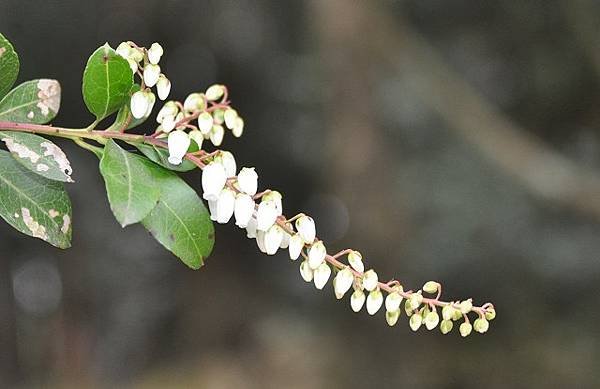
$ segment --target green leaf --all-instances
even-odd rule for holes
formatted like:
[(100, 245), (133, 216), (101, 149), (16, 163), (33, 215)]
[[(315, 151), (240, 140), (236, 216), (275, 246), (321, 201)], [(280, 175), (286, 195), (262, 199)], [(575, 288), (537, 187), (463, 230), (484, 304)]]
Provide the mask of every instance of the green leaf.
[[(154, 162), (170, 170), (181, 172), (191, 171), (197, 167), (196, 165), (189, 161), (185, 160), (179, 165), (174, 165), (169, 163), (168, 160), (169, 153), (167, 149), (158, 147), (150, 144), (131, 143), (136, 147), (147, 157)], [(195, 142), (191, 142), (188, 152), (193, 152), (198, 150), (197, 143)]]
[(140, 85), (134, 84), (130, 92), (130, 96), (126, 103), (119, 110), (116, 117), (115, 122), (106, 130), (111, 131), (119, 131), (123, 129), (127, 130), (138, 126), (145, 122), (148, 118), (148, 116), (143, 117), (139, 119), (134, 118), (131, 113), (130, 107), (130, 103), (131, 95), (136, 92), (140, 90)]
[(5, 143), (14, 158), (25, 167), (35, 173), (52, 180), (67, 182), (74, 182), (71, 178), (72, 169), (70, 163), (65, 154), (60, 148), (50, 141), (42, 137), (33, 134), (10, 131), (0, 132), (0, 140)]
[(103, 156), (100, 162), (100, 171), (105, 181), (108, 198), (113, 213), (122, 227), (139, 222), (150, 213), (157, 203), (160, 195), (160, 189), (156, 182), (164, 171), (144, 157), (130, 153), (121, 148), (111, 139), (105, 147)]
[(82, 90), (85, 103), (89, 110), (100, 120), (115, 112), (129, 101), (129, 93), (133, 84), (133, 74), (126, 59), (117, 54), (107, 43), (103, 46), (97, 49), (90, 57), (87, 63), (84, 73)]
[(165, 174), (154, 183), (160, 187), (161, 195), (158, 204), (142, 222), (142, 223), (159, 242), (178, 257), (188, 266), (193, 269), (198, 269), (203, 265), (206, 257), (211, 253), (214, 243), (214, 228), (208, 212), (203, 203), (194, 190), (175, 174), (165, 170)]
[(0, 33), (0, 98), (4, 97), (11, 88), (16, 80), (19, 70), (19, 58), (11, 43)]
[(59, 248), (69, 248), (72, 230), (71, 225), (71, 206), (70, 201), (62, 183), (51, 181), (32, 173), (17, 162), (12, 157), (8, 152), (0, 150), (0, 216), (12, 226), (23, 233), (43, 240)]
[(46, 123), (53, 119), (59, 111), (61, 99), (61, 88), (58, 81), (49, 79), (40, 79), (25, 82), (21, 84), (8, 93), (0, 102), (0, 120), (42, 124)]

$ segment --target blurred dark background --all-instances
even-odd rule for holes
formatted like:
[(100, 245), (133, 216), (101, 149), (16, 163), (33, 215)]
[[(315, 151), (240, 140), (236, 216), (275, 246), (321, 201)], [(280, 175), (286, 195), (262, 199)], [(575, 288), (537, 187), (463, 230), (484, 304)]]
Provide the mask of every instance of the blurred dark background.
[[(424, 0), (396, 1), (184, 1), (170, 0), (38, 1), (0, 0), (0, 29), (18, 49), (22, 65), (19, 81), (43, 77), (60, 79), (64, 101), (55, 125), (82, 126), (92, 121), (81, 99), (81, 73), (88, 56), (98, 45), (131, 40), (147, 46), (157, 40), (166, 48), (161, 66), (173, 83), (172, 97), (181, 99), (216, 82), (228, 84), (234, 104), (247, 121), (244, 138), (227, 137), (224, 146), (237, 156), (239, 166), (256, 166), (262, 187), (278, 188), (284, 195), (284, 212), (290, 216), (302, 210), (312, 214), (331, 251), (354, 246), (385, 279), (394, 277), (413, 288), (430, 279), (440, 280), (449, 300), (473, 296), (476, 302), (494, 301), (498, 315), (486, 336), (442, 336), (438, 331), (411, 333), (404, 315), (394, 329), (387, 326), (381, 312), (375, 318), (351, 312), (348, 301), (336, 302), (330, 287), (321, 292), (301, 280), (297, 266), (283, 253), (267, 258), (232, 224), (217, 227), (216, 250), (201, 271), (191, 271), (162, 248), (139, 225), (122, 230), (110, 213), (94, 155), (62, 141), (75, 169), (75, 184), (68, 187), (74, 205), (74, 246), (64, 252), (0, 224), (0, 387), (388, 388), (600, 388), (600, 180), (600, 2), (591, 0), (489, 2)], [(199, 173), (186, 175), (199, 190)]]

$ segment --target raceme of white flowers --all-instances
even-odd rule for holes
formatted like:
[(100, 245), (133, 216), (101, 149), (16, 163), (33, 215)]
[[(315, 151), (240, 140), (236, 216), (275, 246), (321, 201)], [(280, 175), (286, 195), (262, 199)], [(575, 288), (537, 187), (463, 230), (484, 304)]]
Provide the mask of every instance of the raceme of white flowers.
[[(282, 194), (277, 191), (268, 189), (258, 194), (258, 175), (254, 167), (243, 167), (238, 171), (236, 160), (230, 152), (219, 150), (209, 153), (202, 149), (205, 140), (209, 140), (215, 146), (221, 146), (226, 128), (236, 137), (242, 136), (245, 123), (234, 108), (229, 107), (227, 87), (215, 83), (203, 93), (191, 93), (183, 102), (167, 101), (157, 114), (157, 126), (154, 137), (167, 139), (169, 164), (180, 165), (187, 154), (201, 150), (202, 164), (202, 197), (208, 202), (211, 220), (223, 224), (233, 220), (237, 226), (245, 229), (248, 238), (255, 239), (259, 249), (268, 255), (274, 255), (281, 249), (287, 249), (291, 261), (303, 257), (299, 264), (301, 279), (314, 284), (317, 289), (324, 289), (330, 279), (337, 300), (350, 293), (350, 308), (357, 313), (364, 307), (369, 315), (374, 315), (384, 307), (386, 321), (391, 327), (396, 324), (403, 310), (409, 318), (409, 327), (415, 331), (424, 326), (429, 330), (438, 327), (443, 334), (450, 332), (456, 321), (462, 320), (458, 330), (464, 338), (474, 330), (482, 334), (489, 329), (489, 321), (495, 318), (494, 306), (488, 303), (481, 307), (474, 307), (471, 300), (440, 302), (441, 284), (429, 280), (419, 291), (404, 291), (398, 281), (381, 282), (374, 269), (365, 270), (362, 253), (349, 249), (330, 256), (323, 241), (317, 238), (314, 218), (304, 214), (300, 214), (288, 220), (283, 214)], [(123, 42), (116, 51), (127, 60), (135, 74), (142, 74), (143, 89), (133, 94), (131, 101), (131, 115), (137, 119), (149, 116), (155, 101), (154, 95), (149, 88), (156, 86), (159, 99), (165, 100), (171, 88), (169, 80), (160, 71), (159, 62), (163, 53), (162, 47), (156, 42), (147, 50), (129, 42)], [(471, 324), (468, 313), (476, 313), (479, 317)], [(345, 256), (347, 265), (341, 261)]]

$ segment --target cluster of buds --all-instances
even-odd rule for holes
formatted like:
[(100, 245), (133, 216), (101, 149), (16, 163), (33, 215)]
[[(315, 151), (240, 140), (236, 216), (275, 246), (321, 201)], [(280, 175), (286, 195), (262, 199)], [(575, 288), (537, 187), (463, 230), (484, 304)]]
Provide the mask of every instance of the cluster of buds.
[(226, 129), (230, 130), (235, 137), (241, 137), (244, 127), (244, 120), (238, 115), (237, 111), (230, 106), (227, 100), (227, 88), (222, 85), (216, 84), (211, 86), (203, 93), (193, 93), (187, 96), (183, 103), (176, 101), (169, 101), (162, 107), (157, 116), (158, 125), (153, 136), (157, 138), (168, 137), (169, 157), (169, 163), (176, 165), (180, 164), (191, 145), (192, 141), (196, 143), (198, 150), (202, 150), (203, 140), (209, 140), (215, 146), (220, 146), (223, 140)]
[[(331, 278), (336, 299), (342, 299), (350, 290), (350, 307), (355, 312), (359, 312), (365, 305), (367, 313), (374, 316), (384, 306), (386, 322), (393, 327), (400, 317), (402, 304), (412, 330), (416, 331), (423, 326), (429, 330), (439, 327), (443, 334), (450, 332), (456, 321), (462, 321), (458, 330), (464, 338), (474, 330), (482, 334), (488, 330), (490, 321), (495, 317), (494, 306), (489, 303), (479, 307), (473, 306), (471, 299), (449, 302), (440, 301), (441, 285), (434, 281), (427, 281), (419, 291), (405, 291), (399, 281), (381, 282), (374, 269), (365, 270), (362, 253), (348, 248), (333, 255), (328, 254), (325, 243), (317, 237), (315, 222), (310, 216), (301, 213), (288, 220), (283, 214), (282, 195), (276, 190), (266, 190), (257, 194), (258, 176), (254, 167), (243, 167), (238, 173), (234, 156), (230, 152), (218, 150), (212, 153), (204, 153), (201, 159), (203, 198), (208, 201), (211, 219), (219, 223), (228, 223), (233, 217), (237, 226), (245, 229), (248, 238), (255, 239), (259, 250), (268, 255), (274, 255), (281, 249), (287, 249), (290, 259), (294, 261), (302, 257), (299, 268), (302, 279), (307, 282), (312, 282), (317, 289), (322, 290)], [(468, 314), (478, 315), (472, 325)], [(347, 264), (341, 262), (345, 257)]]
[(136, 119), (141, 119), (149, 116), (156, 100), (155, 96), (151, 89), (152, 87), (156, 87), (156, 91), (160, 100), (165, 100), (169, 95), (171, 88), (171, 82), (161, 71), (159, 63), (164, 51), (162, 47), (159, 43), (153, 43), (149, 49), (139, 46), (132, 42), (122, 42), (117, 48), (116, 52), (121, 56), (127, 60), (134, 75), (138, 75), (140, 79), (140, 90), (134, 93), (131, 98), (130, 107), (132, 116)]

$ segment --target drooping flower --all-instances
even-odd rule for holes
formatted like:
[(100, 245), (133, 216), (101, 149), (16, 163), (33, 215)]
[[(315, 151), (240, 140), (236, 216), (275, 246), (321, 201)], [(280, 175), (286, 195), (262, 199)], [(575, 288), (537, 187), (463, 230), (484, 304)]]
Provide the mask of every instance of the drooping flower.
[(311, 217), (306, 215), (303, 215), (296, 220), (296, 228), (298, 232), (306, 244), (311, 244), (315, 240), (316, 230), (314, 221)]
[(327, 263), (324, 262), (314, 270), (314, 284), (317, 289), (322, 290), (326, 284), (330, 277), (331, 273), (331, 269)]
[(360, 273), (364, 272), (364, 265), (362, 261), (362, 256), (360, 252), (353, 250), (348, 254), (348, 261), (351, 267), (355, 270)]
[(242, 168), (237, 177), (237, 181), (239, 188), (242, 192), (246, 193), (251, 196), (253, 196), (256, 194), (258, 187), (258, 176), (253, 167), (251, 168), (245, 167)]
[(147, 52), (149, 62), (154, 65), (158, 64), (164, 52), (163, 48), (162, 47), (159, 43), (156, 42), (151, 45)]
[(313, 271), (308, 264), (308, 263), (305, 259), (300, 265), (300, 272), (303, 279), (307, 282), (311, 282), (313, 279)]
[(137, 119), (143, 118), (146, 113), (148, 109), (149, 103), (148, 94), (144, 91), (137, 91), (132, 95), (130, 105), (130, 109), (133, 117)]
[(203, 198), (206, 200), (217, 200), (218, 196), (225, 185), (227, 179), (225, 169), (221, 163), (211, 162), (204, 168), (202, 172), (202, 176)]
[(261, 201), (258, 207), (257, 214), (257, 229), (260, 231), (265, 231), (271, 227), (275, 222), (278, 216), (277, 212), (276, 205), (271, 199), (266, 201)]
[(242, 228), (246, 228), (248, 225), (253, 214), (255, 207), (255, 203), (251, 196), (244, 193), (239, 193), (236, 197), (234, 210), (236, 225)]
[(157, 85), (157, 93), (160, 100), (165, 100), (168, 96), (170, 92), (171, 88), (171, 83), (169, 79), (163, 74), (160, 74), (159, 78), (156, 85)]
[(294, 234), (290, 239), (288, 249), (289, 249), (289, 253), (290, 259), (295, 260), (299, 257), (302, 249), (304, 245), (304, 243), (302, 239), (298, 234)]
[(198, 125), (199, 130), (201, 131), (203, 135), (209, 134), (213, 127), (213, 117), (210, 113), (205, 111), (200, 114), (197, 119)]
[(231, 218), (234, 212), (235, 197), (235, 192), (229, 188), (225, 187), (222, 190), (218, 198), (217, 203), (217, 222), (221, 224), (227, 223)]
[(377, 289), (378, 282), (378, 278), (377, 273), (373, 270), (371, 269), (363, 274), (363, 278), (362, 282), (364, 287), (367, 291), (371, 291), (375, 290), (376, 287)]
[(374, 315), (381, 307), (383, 303), (383, 296), (379, 288), (376, 289), (371, 291), (368, 296), (366, 302), (367, 311), (370, 315)]
[(216, 84), (211, 86), (207, 89), (205, 93), (206, 97), (209, 101), (213, 101), (217, 100), (223, 96), (225, 90), (223, 85)]
[(158, 82), (160, 74), (161, 74), (161, 70), (159, 65), (149, 63), (145, 65), (143, 72), (143, 77), (145, 85), (149, 87), (153, 87)]
[(187, 133), (180, 130), (176, 130), (169, 133), (168, 140), (169, 157), (168, 158), (169, 163), (174, 165), (178, 165), (182, 163), (182, 160), (186, 153), (190, 145), (190, 139)]
[(352, 286), (354, 280), (354, 276), (350, 269), (346, 267), (338, 272), (335, 278), (335, 290), (336, 296), (343, 296)]
[(274, 255), (278, 250), (280, 245), (283, 238), (283, 231), (281, 227), (275, 224), (268, 229), (265, 233), (265, 250), (268, 255)]
[(352, 293), (350, 301), (352, 310), (355, 312), (359, 312), (362, 308), (365, 302), (366, 298), (365, 293), (361, 290), (357, 289)]
[(325, 260), (326, 254), (326, 249), (322, 241), (318, 241), (311, 246), (308, 251), (308, 261), (310, 268), (314, 270), (320, 266)]

